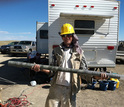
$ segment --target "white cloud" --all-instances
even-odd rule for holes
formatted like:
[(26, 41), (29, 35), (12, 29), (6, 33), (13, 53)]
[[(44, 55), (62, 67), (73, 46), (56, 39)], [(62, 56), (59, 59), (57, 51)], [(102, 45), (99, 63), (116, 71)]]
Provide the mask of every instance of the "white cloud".
[(9, 34), (9, 32), (5, 31), (0, 31), (0, 34)]
[(14, 33), (17, 34), (33, 34), (30, 32), (23, 32), (21, 33)]
[(11, 33), (7, 31), (0, 31), (0, 34), (33, 34), (31, 32), (27, 32), (15, 33)]
[(3, 39), (3, 36), (0, 35), (0, 41), (15, 40), (20, 40), (18, 41), (23, 40), (36, 40), (35, 37), (36, 36), (17, 36), (9, 35), (5, 35)]
[(9, 40), (36, 40), (35, 37), (36, 39), (36, 35), (31, 33), (32, 32), (25, 32), (15, 33), (11, 33), (7, 31), (0, 31), (0, 41), (1, 41), (5, 40), (3, 41)]

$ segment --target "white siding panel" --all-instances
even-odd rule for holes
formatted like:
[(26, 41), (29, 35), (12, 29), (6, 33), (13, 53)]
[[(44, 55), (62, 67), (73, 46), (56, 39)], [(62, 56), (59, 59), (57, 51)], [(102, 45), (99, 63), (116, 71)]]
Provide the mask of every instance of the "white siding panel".
[[(49, 53), (52, 53), (52, 47), (54, 44), (56, 45), (61, 43), (62, 41), (60, 37), (59, 36), (58, 31), (59, 33), (62, 25), (62, 24), (67, 23), (69, 23), (73, 25), (74, 27), (74, 21), (77, 20), (94, 20), (95, 22), (95, 33), (92, 35), (78, 35), (79, 39), (79, 43), (82, 47), (86, 46), (99, 47), (105, 46), (105, 48), (109, 45), (114, 45), (116, 48), (118, 37), (118, 33), (119, 13), (119, 5), (117, 1), (107, 0), (49, 0), (49, 39)], [(90, 14), (90, 13), (94, 14), (107, 15), (113, 15), (113, 17), (109, 19), (102, 19), (102, 18), (98, 20), (97, 18), (93, 17), (85, 17), (81, 16), (69, 17), (60, 17), (60, 13), (63, 13), (61, 12), (75, 13)], [(102, 55), (103, 57), (107, 57), (107, 55), (103, 54)], [(52, 8), (51, 4), (55, 4), (54, 8), (53, 6)], [(97, 62), (99, 58), (100, 59), (100, 56), (98, 56), (98, 59), (96, 59)], [(86, 5), (87, 7), (85, 8), (82, 6)], [(115, 60), (114, 57), (116, 56), (112, 56), (114, 61)], [(77, 5), (79, 5), (79, 7), (74, 7)], [(117, 9), (114, 9), (114, 7), (118, 7)], [(99, 50), (98, 55), (101, 53)], [(91, 8), (91, 6), (94, 6), (94, 8)], [(105, 53), (109, 52), (110, 51), (106, 51)], [(115, 55), (115, 54), (116, 53), (112, 54)], [(114, 50), (113, 52), (115, 52)]]
[[(105, 13), (109, 13), (108, 14), (113, 12), (114, 18), (110, 19), (111, 20), (110, 23), (111, 26), (117, 26), (116, 24), (118, 24), (118, 8), (117, 10), (113, 10), (114, 5), (115, 6), (118, 6), (118, 3), (116, 2), (107, 1), (103, 0), (99, 1), (101, 0), (76, 0), (78, 1), (72, 0), (63, 0), (65, 1), (57, 0), (58, 1), (54, 0), (50, 0), (50, 4), (48, 5), (55, 4), (55, 7), (52, 7), (49, 12), (50, 13), (49, 16), (49, 20), (50, 24), (54, 22), (58, 23), (58, 24), (58, 26), (57, 25), (56, 24), (50, 26), (52, 27), (49, 28), (53, 29), (53, 31), (57, 30), (57, 28), (59, 28), (60, 28), (59, 26), (61, 26), (62, 24), (67, 22), (73, 25), (74, 21), (73, 23), (74, 20), (71, 20), (71, 23), (68, 19), (67, 21), (63, 19), (63, 20), (56, 22), (58, 21), (54, 21), (58, 18), (59, 18), (60, 12), (65, 12), (69, 11), (78, 12), (98, 12), (99, 10), (99, 14), (101, 12)], [(105, 20), (107, 21), (97, 22), (96, 20), (96, 32), (97, 32), (101, 33), (103, 34), (98, 36), (104, 36), (102, 35), (108, 32), (108, 30), (109, 24), (108, 26), (109, 20)], [(117, 30), (117, 27), (110, 28), (109, 30), (109, 34), (112, 33), (116, 34), (114, 35), (116, 36), (117, 31), (115, 30), (113, 31), (113, 28)], [(54, 33), (50, 32), (51, 35), (58, 35), (58, 32)], [(81, 7), (77, 8), (74, 6), (78, 4)], [(94, 5), (94, 8), (92, 9), (89, 7), (92, 5)], [(83, 5), (87, 5), (87, 7), (85, 8), (83, 8)], [(57, 27), (56, 27), (53, 26), (56, 25)], [(97, 33), (95, 34), (98, 35)], [(107, 37), (109, 36), (108, 34)], [(60, 31), (59, 29), (58, 30), (59, 31)]]

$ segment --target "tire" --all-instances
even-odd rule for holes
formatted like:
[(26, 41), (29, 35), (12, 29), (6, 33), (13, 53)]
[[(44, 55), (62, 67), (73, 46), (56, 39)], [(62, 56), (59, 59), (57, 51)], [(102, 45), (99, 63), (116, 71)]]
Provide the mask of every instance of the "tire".
[(1, 54), (5, 54), (6, 52), (1, 51)]

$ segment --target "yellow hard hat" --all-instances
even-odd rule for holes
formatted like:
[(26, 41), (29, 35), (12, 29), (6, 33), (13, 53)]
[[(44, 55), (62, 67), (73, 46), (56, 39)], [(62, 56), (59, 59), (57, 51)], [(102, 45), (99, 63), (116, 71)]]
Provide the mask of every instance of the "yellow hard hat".
[(71, 34), (75, 33), (74, 29), (72, 25), (68, 23), (67, 23), (63, 24), (63, 26), (61, 27), (61, 31), (60, 35)]

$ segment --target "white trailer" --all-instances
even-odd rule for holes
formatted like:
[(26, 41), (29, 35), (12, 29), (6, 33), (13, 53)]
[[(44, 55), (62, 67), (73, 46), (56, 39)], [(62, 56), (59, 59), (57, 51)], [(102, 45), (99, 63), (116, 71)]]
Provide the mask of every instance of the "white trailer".
[(73, 25), (76, 33), (79, 38), (79, 43), (84, 51), (85, 56), (89, 67), (97, 68), (108, 67), (115, 67), (116, 54), (117, 48), (118, 39), (119, 23), (119, 16), (120, 2), (116, 0), (49, 0), (48, 3), (48, 42), (49, 58), (51, 62), (51, 57), (52, 51), (54, 46), (58, 45), (62, 42), (61, 38), (58, 33), (59, 31), (60, 33), (61, 26), (65, 23), (69, 23)]
[(48, 54), (48, 23), (46, 22), (36, 22), (36, 51), (39, 53), (44, 54)]

